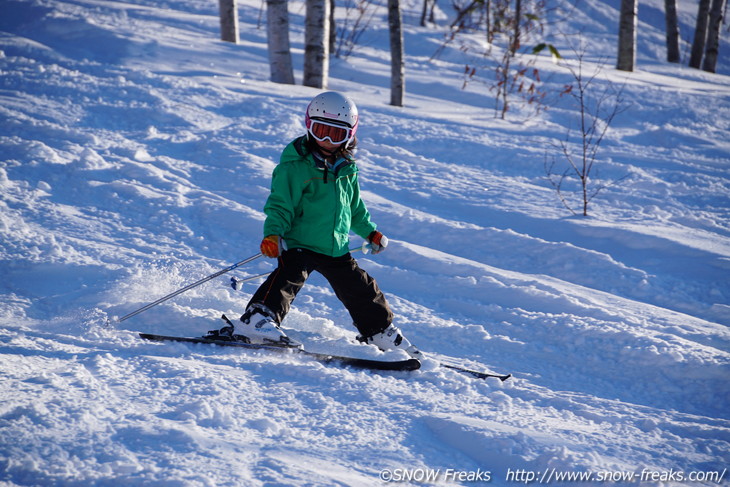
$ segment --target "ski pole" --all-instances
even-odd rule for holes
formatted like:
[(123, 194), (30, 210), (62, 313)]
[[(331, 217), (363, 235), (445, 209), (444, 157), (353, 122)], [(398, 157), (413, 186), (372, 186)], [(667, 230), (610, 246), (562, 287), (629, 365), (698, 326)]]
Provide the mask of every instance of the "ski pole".
[(235, 277), (231, 277), (231, 287), (235, 290), (241, 290), (244, 283), (252, 281), (270, 275), (272, 271), (264, 273), (253, 276), (251, 276), (241, 279)]
[(259, 253), (245, 260), (243, 260), (221, 270), (172, 293), (157, 300), (135, 311), (124, 316), (115, 322), (120, 323), (123, 321), (149, 309), (169, 299), (189, 290), (228, 272), (252, 261), (262, 256), (263, 254)]

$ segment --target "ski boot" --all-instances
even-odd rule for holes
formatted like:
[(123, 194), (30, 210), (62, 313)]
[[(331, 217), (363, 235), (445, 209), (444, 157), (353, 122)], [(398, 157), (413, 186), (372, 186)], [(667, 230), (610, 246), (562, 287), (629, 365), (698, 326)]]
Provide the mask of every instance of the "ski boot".
[(246, 310), (240, 318), (240, 323), (238, 326), (240, 333), (247, 337), (252, 343), (261, 344), (277, 344), (288, 345), (293, 344), (292, 340), (283, 332), (277, 323), (264, 306), (254, 304)]
[(232, 341), (236, 341), (251, 344), (262, 344), (293, 347), (300, 347), (301, 345), (293, 341), (285, 334), (274, 320), (265, 311), (255, 305), (250, 308), (241, 316), (240, 321), (236, 324), (229, 319), (224, 314), (222, 317), (227, 324), (222, 329), (209, 331), (205, 338), (217, 340)]
[(411, 344), (408, 339), (404, 337), (399, 329), (392, 324), (383, 331), (369, 337), (357, 336), (359, 342), (376, 345), (381, 351), (400, 350), (404, 350), (410, 357), (417, 359), (422, 359), (423, 355), (418, 348)]
[(252, 344), (262, 344), (291, 347), (301, 347), (301, 345), (290, 339), (281, 329), (267, 308), (258, 304), (252, 304), (244, 313), (240, 318), (240, 321), (235, 324), (224, 315), (223, 318), (226, 322), (226, 326), (218, 330), (211, 330), (205, 338), (224, 340), (239, 341)]

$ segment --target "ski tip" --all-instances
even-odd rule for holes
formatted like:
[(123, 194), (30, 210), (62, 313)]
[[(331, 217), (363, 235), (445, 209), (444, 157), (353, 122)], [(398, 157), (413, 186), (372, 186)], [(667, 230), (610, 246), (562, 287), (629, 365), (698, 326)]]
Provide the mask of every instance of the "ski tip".
[(510, 374), (499, 374), (475, 370), (459, 366), (446, 363), (440, 363), (441, 366), (475, 378), (481, 379), (496, 378), (503, 382), (513, 376)]

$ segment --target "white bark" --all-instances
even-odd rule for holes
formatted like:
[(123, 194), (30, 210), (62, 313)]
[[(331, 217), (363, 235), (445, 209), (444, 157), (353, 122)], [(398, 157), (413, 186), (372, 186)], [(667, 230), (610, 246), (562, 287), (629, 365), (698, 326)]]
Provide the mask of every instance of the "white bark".
[(271, 81), (278, 83), (289, 84), (294, 84), (294, 76), (290, 49), (289, 32), (288, 5), (286, 0), (267, 0), (267, 32)]
[(637, 28), (637, 18), (638, 0), (621, 0), (621, 4), (619, 28), (618, 58), (617, 65), (617, 69), (625, 71), (633, 71), (635, 67)]
[(391, 60), (391, 105), (396, 106), (403, 106), (405, 87), (405, 69), (403, 40), (401, 12), (399, 0), (388, 0), (388, 11), (390, 38)]
[(712, 7), (710, 13), (705, 56), (702, 69), (709, 72), (715, 72), (719, 48), (719, 42), (723, 16), (726, 0), (713, 0)]
[(700, 68), (707, 38), (707, 32), (711, 0), (700, 0), (693, 43), (690, 58), (689, 66), (699, 69)]
[(305, 48), (303, 79), (303, 85), (323, 89), (327, 89), (329, 68), (329, 54), (330, 4), (329, 0), (306, 0)]
[(677, 10), (677, 0), (665, 0), (666, 33), (667, 53), (667, 58), (668, 62), (678, 63), (680, 60), (679, 33)]
[(239, 37), (238, 17), (237, 6), (237, 0), (219, 0), (219, 9), (221, 32), (221, 40), (234, 43), (238, 43)]

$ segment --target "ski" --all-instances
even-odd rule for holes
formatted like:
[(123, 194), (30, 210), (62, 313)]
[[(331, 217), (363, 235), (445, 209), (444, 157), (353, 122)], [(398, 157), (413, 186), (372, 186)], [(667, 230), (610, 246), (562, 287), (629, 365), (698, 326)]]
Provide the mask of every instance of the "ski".
[(331, 363), (356, 368), (383, 371), (410, 371), (417, 370), (421, 365), (417, 359), (411, 359), (391, 361), (359, 358), (335, 355), (308, 351), (298, 346), (292, 346), (281, 344), (255, 344), (238, 341), (223, 340), (200, 337), (187, 337), (171, 336), (143, 333), (138, 333), (141, 338), (154, 341), (170, 341), (191, 343), (210, 344), (221, 346), (229, 346), (255, 350), (273, 351), (300, 355), (327, 364)]
[(501, 374), (479, 371), (471, 369), (456, 365), (448, 364), (441, 362), (439, 366), (446, 368), (471, 376), (475, 378), (483, 379), (492, 378), (496, 378), (503, 382), (510, 378), (512, 374)]

